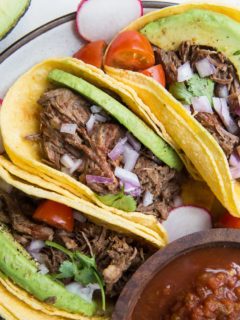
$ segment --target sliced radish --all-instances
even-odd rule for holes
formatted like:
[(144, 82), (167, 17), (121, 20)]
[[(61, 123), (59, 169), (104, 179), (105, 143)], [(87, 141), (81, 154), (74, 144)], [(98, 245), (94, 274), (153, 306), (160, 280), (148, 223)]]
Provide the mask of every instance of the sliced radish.
[(177, 239), (195, 232), (211, 229), (212, 226), (210, 214), (203, 208), (191, 206), (184, 206), (173, 209), (170, 213), (167, 220), (163, 222), (163, 225), (166, 229), (168, 233), (169, 239), (169, 243)]
[(141, 0), (82, 0), (78, 8), (77, 13), (76, 19), (77, 29), (82, 38), (88, 41), (104, 40), (108, 42), (122, 29), (129, 24), (129, 23), (143, 15), (143, 8)]

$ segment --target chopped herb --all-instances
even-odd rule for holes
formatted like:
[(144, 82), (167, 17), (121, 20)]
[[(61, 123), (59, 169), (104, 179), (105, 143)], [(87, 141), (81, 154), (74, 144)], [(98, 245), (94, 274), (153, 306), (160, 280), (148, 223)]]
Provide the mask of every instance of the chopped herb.
[(116, 194), (109, 194), (101, 196), (97, 195), (97, 196), (100, 201), (106, 205), (122, 210), (127, 212), (131, 212), (136, 210), (137, 205), (135, 200), (132, 196), (128, 195), (125, 195), (123, 191), (120, 192)]
[(71, 251), (54, 242), (46, 241), (45, 244), (50, 247), (54, 248), (66, 254), (71, 260), (64, 261), (61, 265), (59, 269), (59, 273), (53, 277), (56, 279), (74, 278), (74, 281), (78, 282), (84, 285), (87, 285), (91, 283), (98, 283), (101, 291), (102, 301), (102, 307), (105, 311), (106, 304), (105, 300), (104, 283), (102, 277), (98, 272), (96, 262), (94, 257), (89, 257), (82, 253), (78, 251), (71, 252)]
[(234, 52), (233, 55), (236, 56), (236, 55), (240, 55), (240, 50), (238, 50)]

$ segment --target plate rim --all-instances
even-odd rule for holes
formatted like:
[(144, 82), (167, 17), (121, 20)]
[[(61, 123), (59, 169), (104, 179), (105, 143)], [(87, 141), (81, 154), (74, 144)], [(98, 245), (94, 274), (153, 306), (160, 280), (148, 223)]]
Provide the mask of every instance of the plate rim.
[[(14, 53), (19, 49), (36, 38), (44, 33), (49, 31), (61, 25), (70, 21), (74, 20), (76, 15), (76, 11), (71, 13), (67, 14), (50, 21), (42, 25), (30, 32), (25, 35), (16, 41), (7, 48), (1, 53), (0, 54), (0, 64), (2, 63)], [(144, 9), (145, 8), (159, 9), (175, 5), (177, 5), (177, 3), (168, 2), (156, 1), (142, 1)]]

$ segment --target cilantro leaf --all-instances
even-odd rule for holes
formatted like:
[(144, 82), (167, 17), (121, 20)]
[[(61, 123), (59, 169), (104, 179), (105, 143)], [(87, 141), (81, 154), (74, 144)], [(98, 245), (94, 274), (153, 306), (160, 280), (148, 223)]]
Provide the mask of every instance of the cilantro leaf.
[(210, 103), (212, 104), (212, 98), (214, 95), (214, 82), (211, 80), (207, 78), (200, 78), (196, 73), (192, 78), (187, 81), (187, 86), (188, 90), (192, 95), (193, 97), (206, 96), (208, 97)]
[(74, 277), (74, 276), (76, 272), (76, 265), (72, 262), (66, 260), (66, 261), (63, 262), (60, 267), (59, 270), (60, 273), (55, 277), (58, 279), (63, 279), (70, 278)]
[(91, 283), (95, 283), (96, 282), (96, 278), (94, 273), (94, 269), (86, 267), (85, 267), (75, 274), (74, 279), (75, 281), (79, 282), (84, 285), (87, 285)]
[(169, 88), (169, 92), (178, 100), (183, 104), (189, 105), (191, 104), (191, 100), (193, 96), (192, 93), (189, 92), (184, 82), (176, 82), (172, 84), (171, 84)]
[(121, 193), (113, 194), (109, 194), (101, 196), (97, 195), (98, 199), (103, 203), (106, 205), (122, 210), (127, 212), (131, 212), (136, 210), (137, 205), (135, 200), (132, 196), (128, 195), (125, 195), (123, 191), (119, 192)]

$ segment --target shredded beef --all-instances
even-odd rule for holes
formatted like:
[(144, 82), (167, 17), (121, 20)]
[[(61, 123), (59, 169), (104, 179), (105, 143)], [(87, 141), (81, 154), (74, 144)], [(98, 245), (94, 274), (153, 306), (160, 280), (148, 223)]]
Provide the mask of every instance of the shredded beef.
[(223, 127), (217, 115), (203, 112), (200, 112), (195, 115), (195, 117), (202, 125), (205, 128), (209, 131), (219, 144), (222, 148), (228, 158), (229, 158), (233, 151), (235, 147), (239, 142), (239, 138), (236, 136), (226, 131)]

